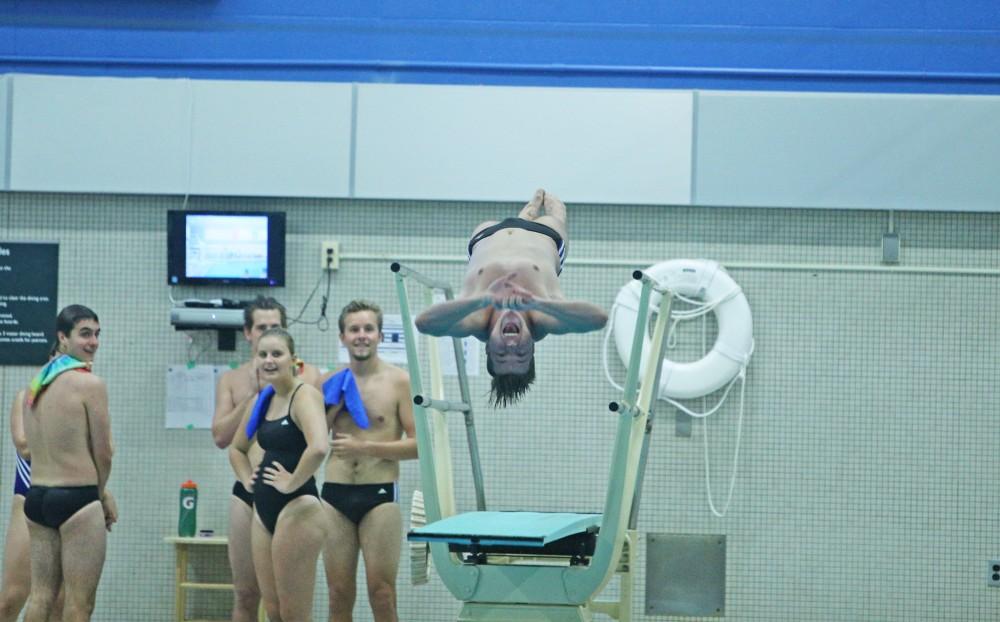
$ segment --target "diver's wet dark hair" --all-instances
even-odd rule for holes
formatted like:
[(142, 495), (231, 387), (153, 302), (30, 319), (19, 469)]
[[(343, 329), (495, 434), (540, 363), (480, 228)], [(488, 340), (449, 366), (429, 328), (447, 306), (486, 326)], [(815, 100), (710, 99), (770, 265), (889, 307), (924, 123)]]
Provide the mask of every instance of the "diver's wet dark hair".
[(505, 407), (516, 403), (525, 395), (528, 389), (535, 379), (535, 361), (533, 355), (530, 361), (528, 369), (524, 374), (495, 374), (491, 359), (487, 355), (487, 370), (492, 378), (490, 391), (491, 395), (490, 399), (492, 404), (495, 408)]

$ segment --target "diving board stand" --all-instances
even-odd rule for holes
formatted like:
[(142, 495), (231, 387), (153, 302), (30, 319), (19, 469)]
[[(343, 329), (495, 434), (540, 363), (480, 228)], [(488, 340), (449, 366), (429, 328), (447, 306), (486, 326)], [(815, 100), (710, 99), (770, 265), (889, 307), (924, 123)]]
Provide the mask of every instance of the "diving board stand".
[[(458, 622), (591, 622), (594, 613), (603, 613), (623, 622), (631, 621), (631, 558), (635, 538), (634, 526), (640, 470), (644, 467), (651, 411), (662, 365), (647, 365), (644, 373), (640, 370), (651, 295), (656, 283), (639, 270), (632, 274), (642, 285), (630, 362), (621, 400), (608, 406), (617, 420), (603, 513), (487, 512), (471, 415), (472, 409), (459, 339), (454, 339), (461, 394), (460, 401), (445, 400), (435, 337), (428, 339), (431, 392), (425, 394), (405, 279), (410, 279), (431, 290), (440, 288), (450, 300), (450, 289), (405, 267), (393, 262), (402, 319), (414, 407), (422, 490), (427, 524), (411, 531), (409, 540), (428, 543), (436, 571), (447, 588), (463, 604)], [(460, 412), (466, 417), (466, 427), (477, 490), (477, 512), (456, 513), (450, 447), (445, 415)], [(649, 355), (661, 362), (667, 333), (672, 295), (660, 298)], [(618, 601), (595, 600), (616, 572), (622, 577)]]

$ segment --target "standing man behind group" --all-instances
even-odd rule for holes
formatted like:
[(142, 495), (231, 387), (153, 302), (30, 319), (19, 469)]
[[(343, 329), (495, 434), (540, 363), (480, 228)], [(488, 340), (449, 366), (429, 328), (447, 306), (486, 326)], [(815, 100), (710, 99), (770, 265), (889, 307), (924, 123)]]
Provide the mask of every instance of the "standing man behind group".
[(558, 281), (567, 250), (567, 207), (555, 196), (539, 189), (517, 216), (501, 221), (486, 221), (477, 226), (468, 245), (469, 260), (460, 295), (456, 299), (431, 306), (415, 319), (419, 331), (430, 335), (459, 337), (472, 336), (486, 343), (487, 371), (492, 377), (492, 399), (495, 407), (513, 403), (522, 397), (535, 378), (534, 344), (550, 334), (582, 333), (600, 329), (608, 321), (604, 309), (586, 302), (566, 300)]
[(64, 622), (90, 621), (106, 551), (106, 530), (116, 518), (116, 510), (105, 494), (113, 454), (106, 385), (102, 379), (89, 372), (99, 345), (100, 326), (97, 314), (83, 305), (69, 305), (57, 317), (57, 338), (61, 355), (47, 363), (31, 383), (23, 415), (25, 430), (32, 462), (32, 481), (24, 503), (31, 541), (31, 592), (25, 622), (43, 622), (48, 619), (61, 582), (65, 589)]
[[(259, 296), (244, 309), (243, 335), (250, 345), (250, 359), (238, 367), (226, 372), (220, 377), (216, 390), (215, 411), (212, 422), (213, 441), (221, 450), (229, 447), (244, 414), (254, 403), (259, 392), (268, 383), (261, 379), (254, 364), (259, 338), (266, 330), (277, 327), (287, 328), (286, 308), (272, 297)], [(238, 479), (233, 485), (229, 513), (228, 553), (232, 571), (234, 590), (233, 622), (252, 622), (256, 620), (260, 599), (260, 590), (252, 563), (251, 530), (253, 515), (253, 495)], [(297, 376), (307, 384), (316, 384), (319, 377), (318, 369), (310, 365), (303, 365)], [(248, 454), (254, 470), (263, 456), (263, 451), (254, 443)]]
[[(17, 392), (11, 408), (9, 423), (15, 451), (14, 493), (4, 546), (2, 587), (0, 587), (0, 622), (16, 622), (29, 596), (31, 584), (30, 551), (30, 541), (27, 522), (24, 512), (24, 502), (31, 483), (30, 453), (24, 427), (23, 411), (29, 387)], [(62, 622), (62, 593), (60, 592), (50, 614), (51, 622)], [(50, 348), (49, 361), (61, 356), (58, 341)], [(114, 505), (110, 490), (105, 490), (110, 506)]]
[[(28, 598), (30, 586), (30, 541), (27, 524), (24, 513), (24, 499), (30, 487), (30, 454), (23, 424), (23, 409), (27, 389), (18, 391), (11, 407), (9, 423), (15, 451), (14, 493), (11, 504), (11, 511), (4, 544), (2, 588), (0, 586), (0, 622), (16, 622)], [(53, 619), (61, 619), (61, 607), (56, 605), (53, 612)], [(57, 617), (55, 609), (59, 610)]]
[(321, 496), (326, 505), (332, 528), (323, 552), (330, 602), (330, 622), (351, 622), (356, 593), (356, 578), (359, 549), (364, 558), (369, 602), (376, 622), (397, 622), (396, 581), (402, 538), (402, 518), (398, 498), (399, 461), (418, 457), (408, 374), (403, 370), (380, 359), (377, 349), (382, 340), (382, 313), (378, 305), (357, 299), (345, 306), (339, 317), (340, 341), (347, 348), (350, 360), (347, 369), (325, 375), (321, 384), (327, 408), (327, 421), (333, 434)]

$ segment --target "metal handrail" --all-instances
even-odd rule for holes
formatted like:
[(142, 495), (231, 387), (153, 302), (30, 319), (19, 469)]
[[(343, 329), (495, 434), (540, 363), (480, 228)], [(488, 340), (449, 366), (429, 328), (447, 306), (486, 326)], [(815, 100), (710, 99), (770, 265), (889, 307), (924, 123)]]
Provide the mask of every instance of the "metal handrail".
[(486, 503), (483, 476), (476, 433), (464, 352), (460, 338), (451, 338), (456, 364), (459, 388), (461, 399), (457, 401), (438, 399), (424, 393), (419, 372), (419, 359), (416, 353), (416, 332), (413, 328), (405, 279), (409, 279), (431, 290), (441, 291), (449, 302), (454, 299), (453, 289), (446, 283), (426, 276), (398, 262), (391, 262), (390, 269), (395, 275), (400, 306), (403, 317), (403, 328), (414, 403), (418, 409), (429, 408), (443, 413), (452, 412), (460, 412), (464, 414), (467, 441), (473, 477), (477, 510), (486, 511)]

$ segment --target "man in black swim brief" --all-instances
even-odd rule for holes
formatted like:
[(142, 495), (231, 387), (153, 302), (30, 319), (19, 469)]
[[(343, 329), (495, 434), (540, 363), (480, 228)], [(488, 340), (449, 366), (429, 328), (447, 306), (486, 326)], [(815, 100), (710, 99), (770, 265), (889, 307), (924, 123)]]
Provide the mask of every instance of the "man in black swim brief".
[(115, 511), (105, 492), (113, 454), (108, 407), (107, 388), (103, 380), (89, 371), (99, 345), (100, 325), (96, 313), (81, 305), (70, 305), (60, 312), (56, 324), (60, 355), (45, 365), (32, 382), (22, 415), (32, 464), (32, 482), (24, 503), (31, 543), (31, 590), (25, 621), (47, 620), (54, 605), (61, 580), (64, 590), (63, 618), (67, 620), (90, 620), (106, 552), (106, 533), (114, 519)]
[(602, 308), (587, 302), (566, 300), (558, 280), (566, 257), (567, 239), (567, 207), (554, 195), (539, 190), (515, 218), (484, 222), (477, 226), (468, 245), (469, 260), (461, 292), (456, 299), (431, 305), (415, 319), (418, 330), (429, 335), (459, 337), (473, 336), (486, 343), (487, 371), (492, 377), (492, 402), (499, 407), (514, 403), (522, 397), (535, 379), (534, 351), (536, 342), (551, 334), (581, 333), (598, 330), (606, 324), (607, 315)]
[(363, 553), (370, 605), (375, 622), (397, 622), (396, 599), (396, 580), (401, 550), (402, 518), (398, 498), (399, 461), (417, 457), (409, 378), (406, 372), (380, 359), (377, 351), (382, 339), (382, 312), (376, 304), (358, 300), (345, 306), (338, 320), (341, 344), (347, 348), (350, 362), (347, 368), (326, 375), (321, 382), (332, 437), (321, 496), (325, 503), (331, 529), (323, 553), (329, 595), (330, 622), (350, 621), (355, 600), (358, 553)]

